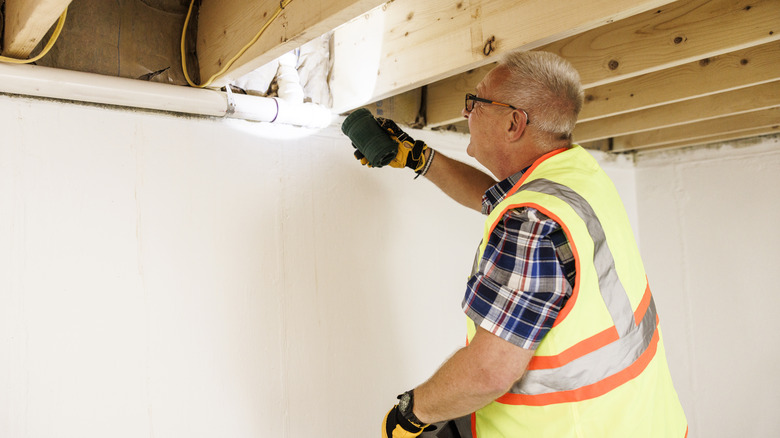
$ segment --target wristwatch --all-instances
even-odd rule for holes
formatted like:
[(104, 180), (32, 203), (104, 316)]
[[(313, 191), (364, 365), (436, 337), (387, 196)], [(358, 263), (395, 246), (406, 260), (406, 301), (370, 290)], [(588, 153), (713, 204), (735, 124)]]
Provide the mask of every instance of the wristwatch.
[(426, 424), (418, 419), (413, 411), (414, 403), (414, 397), (413, 390), (410, 390), (398, 396), (399, 401), (398, 408), (399, 413), (407, 420), (416, 426), (421, 427)]

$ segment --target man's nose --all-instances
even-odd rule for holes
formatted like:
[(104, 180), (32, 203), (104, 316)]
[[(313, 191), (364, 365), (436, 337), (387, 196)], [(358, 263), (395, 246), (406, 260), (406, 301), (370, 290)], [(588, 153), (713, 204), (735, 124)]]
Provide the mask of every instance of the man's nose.
[(469, 118), (470, 112), (467, 111), (465, 107), (463, 107), (461, 112), (463, 117), (467, 119)]

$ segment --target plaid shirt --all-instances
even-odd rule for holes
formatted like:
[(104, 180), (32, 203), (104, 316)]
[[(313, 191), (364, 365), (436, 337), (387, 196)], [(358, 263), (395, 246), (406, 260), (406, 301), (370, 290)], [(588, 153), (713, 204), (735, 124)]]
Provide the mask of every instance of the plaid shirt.
[[(570, 245), (559, 224), (533, 208), (519, 208), (507, 212), (500, 220), (491, 234), (477, 271), (469, 280), (462, 306), (465, 313), (478, 326), (522, 348), (535, 349), (552, 326), (559, 312), (571, 294), (575, 275), (575, 264)], [(523, 175), (522, 171), (490, 187), (483, 197), (483, 213), (487, 215), (505, 198), (507, 193)]]

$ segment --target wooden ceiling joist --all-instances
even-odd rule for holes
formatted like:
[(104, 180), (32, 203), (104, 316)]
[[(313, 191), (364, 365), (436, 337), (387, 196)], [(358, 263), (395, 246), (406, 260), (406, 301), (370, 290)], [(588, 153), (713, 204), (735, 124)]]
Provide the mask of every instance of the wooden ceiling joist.
[(5, 0), (5, 16), (3, 56), (26, 60), (48, 31), (62, 14), (71, 2), (71, 0)]
[(429, 127), (437, 127), (457, 123), (462, 118), (461, 111), (464, 105), (464, 94), (469, 93), (474, 93), (477, 86), (482, 79), (496, 64), (490, 64), (431, 84), (426, 87), (427, 94), (426, 98), (427, 108), (426, 120)]
[(652, 130), (635, 134), (613, 137), (611, 151), (620, 152), (662, 147), (678, 147), (746, 137), (754, 135), (776, 132), (780, 123), (780, 106), (766, 109), (721, 117), (662, 129)]
[[(780, 40), (780, 34), (777, 30), (780, 13), (780, 2), (773, 0), (687, 0), (673, 3), (542, 46), (537, 49), (557, 53), (570, 61), (580, 73), (586, 92), (593, 88), (649, 73), (657, 72), (677, 66)], [(491, 65), (474, 73), (455, 76), (428, 86), (428, 121), (430, 126), (440, 126), (459, 119), (463, 93), (473, 90)]]
[(780, 105), (780, 81), (775, 81), (755, 86), (739, 89), (637, 111), (577, 124), (573, 135), (576, 142), (584, 142), (657, 129), (725, 116), (774, 107)]
[[(461, 115), (464, 94), (472, 91), (501, 55), (515, 49), (551, 51), (569, 60), (580, 73), (585, 91), (585, 102), (574, 135), (575, 141), (597, 148), (621, 152), (701, 143), (777, 131), (780, 124), (780, 12), (779, 0), (576, 0), (457, 0), (329, 0), (201, 0), (197, 17), (196, 45), (201, 83), (213, 77), (212, 88), (220, 87), (321, 35), (333, 31), (332, 69), (329, 80), (335, 113), (373, 104), (375, 113), (418, 124), (424, 115), (424, 127), (469, 130)], [(4, 55), (27, 59), (72, 0), (5, 0)], [(407, 94), (416, 96), (411, 104), (399, 105)], [(401, 108), (404, 113), (392, 112), (389, 108)], [(256, 42), (252, 42), (261, 29), (265, 29)]]
[(706, 136), (694, 139), (687, 139), (676, 142), (666, 143), (666, 144), (633, 149), (637, 152), (641, 152), (662, 149), (666, 150), (692, 146), (709, 144), (734, 140), (744, 139), (767, 135), (771, 135), (780, 133), (780, 125), (777, 124), (759, 128), (740, 130), (725, 133)]
[[(562, 0), (551, 2), (544, 0), (531, 0), (520, 2), (512, 0), (433, 1), (395, 0), (372, 12), (372, 16), (362, 17), (337, 29), (334, 35), (334, 73), (331, 83), (336, 111), (344, 111), (493, 62), (504, 52), (519, 47), (530, 49), (627, 17), (667, 4), (670, 0), (591, 0), (585, 8), (580, 0)], [(355, 70), (350, 67), (374, 60), (376, 65)]]
[[(333, 0), (327, 1), (305, 0), (292, 0), (285, 7), (277, 19), (270, 24), (260, 38), (224, 73), (214, 79), (212, 86), (219, 87), (258, 68), (305, 43), (330, 31), (341, 24), (382, 4), (384, 0)], [(246, 0), (203, 0), (199, 10), (197, 44), (198, 61), (202, 82), (211, 77), (217, 72), (245, 46), (249, 43), (274, 14), (281, 4), (279, 0), (250, 1)]]
[(755, 85), (780, 79), (780, 40), (710, 58), (703, 59), (671, 68), (588, 89), (585, 98), (585, 103), (579, 117), (579, 123), (620, 114), (739, 88)]
[(546, 47), (574, 63), (580, 73), (583, 85), (588, 88), (702, 59), (780, 39), (776, 32), (780, 10), (780, 3), (775, 0), (694, 0), (677, 2), (597, 29), (587, 34), (554, 43)]

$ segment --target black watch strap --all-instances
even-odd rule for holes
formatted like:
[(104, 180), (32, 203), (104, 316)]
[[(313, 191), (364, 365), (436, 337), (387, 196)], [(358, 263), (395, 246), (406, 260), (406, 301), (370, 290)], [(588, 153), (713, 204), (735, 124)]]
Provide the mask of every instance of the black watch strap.
[(418, 427), (422, 427), (426, 426), (426, 423), (422, 422), (416, 416), (413, 411), (414, 405), (414, 390), (410, 390), (405, 393), (398, 396), (399, 402), (399, 413), (407, 420)]

